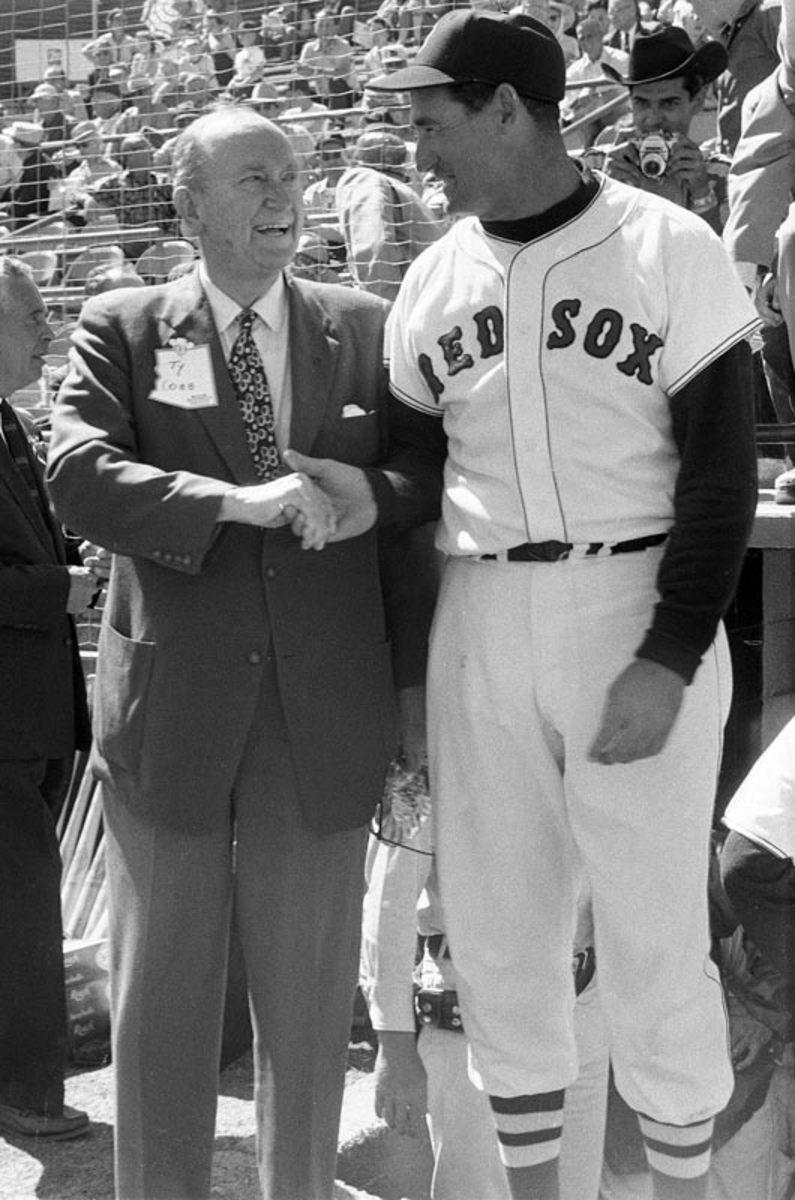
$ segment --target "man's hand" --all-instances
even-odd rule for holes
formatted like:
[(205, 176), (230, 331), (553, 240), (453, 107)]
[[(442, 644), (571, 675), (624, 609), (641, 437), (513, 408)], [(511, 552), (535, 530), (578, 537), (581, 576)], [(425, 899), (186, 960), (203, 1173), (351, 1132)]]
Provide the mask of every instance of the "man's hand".
[(256, 525), (261, 528), (274, 528), (289, 524), (294, 534), (300, 538), (304, 549), (322, 549), (336, 531), (337, 521), (332, 501), (304, 473), (296, 472), (265, 483), (235, 488), (224, 496), (219, 513), (219, 521)]
[(602, 169), (605, 175), (634, 187), (642, 187), (647, 180), (640, 168), (640, 159), (637, 145), (633, 135), (627, 135), (627, 140), (615, 144), (596, 147), (604, 152), (604, 160)]
[(670, 147), (670, 155), (666, 174), (687, 188), (692, 199), (696, 199), (706, 196), (709, 191), (710, 179), (707, 169), (707, 163), (698, 145), (688, 137), (679, 134)]
[(375, 1113), (393, 1130), (412, 1137), (418, 1137), (422, 1131), (427, 1105), (427, 1088), (425, 1071), (416, 1048), (416, 1035), (412, 1032), (378, 1031), (379, 1047), (374, 1070), (375, 1086)]
[(312, 458), (291, 450), (285, 450), (283, 459), (292, 469), (309, 477), (330, 499), (336, 515), (336, 529), (328, 541), (341, 541), (361, 535), (375, 524), (377, 516), (377, 507), (364, 471), (360, 468), (333, 460)]
[(606, 765), (631, 762), (656, 755), (663, 749), (681, 707), (685, 686), (683, 679), (674, 671), (651, 660), (636, 659), (617, 678), (609, 688), (600, 727), (589, 751), (589, 760)]
[(67, 570), (69, 575), (69, 588), (66, 606), (67, 613), (77, 615), (85, 611), (94, 599), (101, 585), (100, 579), (88, 568), (84, 566), (68, 566)]
[(783, 324), (783, 317), (781, 310), (778, 292), (778, 284), (777, 275), (772, 272), (767, 272), (758, 283), (752, 297), (758, 314), (767, 326), (777, 326)]
[(107, 583), (109, 579), (112, 560), (112, 555), (110, 551), (91, 542), (85, 541), (79, 545), (79, 552), (83, 565), (91, 570), (97, 579), (103, 583)]

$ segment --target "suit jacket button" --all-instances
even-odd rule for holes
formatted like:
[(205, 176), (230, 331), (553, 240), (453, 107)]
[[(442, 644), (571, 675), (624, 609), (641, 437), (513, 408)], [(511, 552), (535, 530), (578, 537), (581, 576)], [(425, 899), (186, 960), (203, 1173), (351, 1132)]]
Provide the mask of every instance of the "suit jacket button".
[(247, 657), (249, 663), (253, 665), (257, 665), (261, 663), (262, 659), (262, 655), (261, 652), (255, 650), (250, 652)]
[(276, 568), (270, 566), (265, 570), (265, 574), (266, 578), (271, 580), (275, 578), (277, 573)]

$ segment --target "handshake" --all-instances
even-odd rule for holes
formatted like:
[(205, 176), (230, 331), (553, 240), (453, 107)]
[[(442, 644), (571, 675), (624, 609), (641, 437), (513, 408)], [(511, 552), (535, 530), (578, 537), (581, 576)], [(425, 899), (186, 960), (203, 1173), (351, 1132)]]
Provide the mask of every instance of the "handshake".
[(282, 455), (291, 472), (268, 482), (232, 489), (223, 498), (219, 515), (219, 521), (251, 524), (265, 529), (288, 525), (301, 542), (303, 548), (321, 550), (328, 543), (358, 536), (375, 524), (377, 513), (375, 501), (364, 471), (358, 467), (328, 459), (313, 459), (289, 449)]

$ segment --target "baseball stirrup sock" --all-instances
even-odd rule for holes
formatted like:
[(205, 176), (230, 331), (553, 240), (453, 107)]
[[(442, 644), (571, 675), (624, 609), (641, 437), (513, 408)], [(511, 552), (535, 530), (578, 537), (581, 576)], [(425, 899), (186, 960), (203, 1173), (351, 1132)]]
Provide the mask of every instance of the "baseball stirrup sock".
[(679, 1126), (661, 1123), (643, 1115), (638, 1114), (647, 1159), (654, 1179), (655, 1197), (695, 1198), (704, 1194), (705, 1183), (711, 1157), (711, 1146), (714, 1122), (712, 1118), (685, 1126)]
[(554, 1092), (513, 1097), (488, 1096), (498, 1135), (500, 1159), (506, 1168), (532, 1168), (559, 1158), (565, 1090)]

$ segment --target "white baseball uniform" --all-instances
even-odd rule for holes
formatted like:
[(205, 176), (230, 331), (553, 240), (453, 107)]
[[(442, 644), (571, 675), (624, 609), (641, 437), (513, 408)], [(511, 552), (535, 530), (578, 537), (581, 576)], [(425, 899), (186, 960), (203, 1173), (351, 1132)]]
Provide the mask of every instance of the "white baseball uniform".
[[(476, 219), (463, 219), (411, 266), (390, 318), (388, 341), (392, 392), (413, 410), (443, 420), (447, 446), (439, 546), (449, 556), (433, 630), (429, 675), (430, 751), (441, 895), (479, 1084), (493, 1096), (536, 1094), (567, 1086), (577, 1075), (570, 962), (576, 896), (582, 871), (591, 886), (601, 993), (618, 1087), (631, 1107), (659, 1121), (689, 1125), (721, 1110), (732, 1088), (720, 983), (708, 956), (707, 887), (708, 833), (732, 678), (725, 636), (712, 625), (698, 652), (699, 605), (686, 613), (661, 598), (657, 583), (665, 546), (611, 556), (605, 545), (676, 531), (680, 458), (671, 399), (753, 329), (757, 319), (719, 241), (699, 218), (643, 192), (604, 179), (584, 209), (524, 245), (487, 235)], [(587, 759), (610, 685), (639, 652), (678, 670), (691, 685), (663, 753), (631, 764), (604, 766)], [(574, 544), (570, 557), (558, 562), (505, 562), (508, 547), (550, 540)]]

